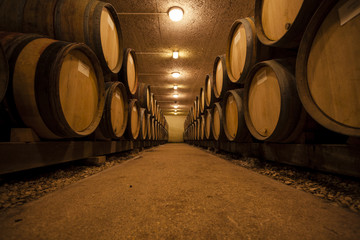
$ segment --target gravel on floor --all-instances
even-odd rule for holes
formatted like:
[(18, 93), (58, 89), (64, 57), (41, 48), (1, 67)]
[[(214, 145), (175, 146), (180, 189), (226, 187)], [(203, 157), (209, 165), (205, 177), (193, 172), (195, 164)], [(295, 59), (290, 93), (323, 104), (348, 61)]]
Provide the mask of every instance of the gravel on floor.
[(128, 160), (139, 156), (139, 149), (131, 151), (108, 155), (105, 163), (99, 166), (91, 165), (87, 165), (82, 161), (75, 161), (63, 164), (46, 167), (24, 171), (0, 176), (0, 211), (9, 208), (21, 205), (28, 202), (38, 199), (44, 195), (55, 191), (82, 179), (97, 173)]
[(319, 198), (329, 201), (334, 205), (347, 208), (356, 213), (360, 214), (360, 179), (344, 176), (327, 173), (300, 167), (262, 160), (255, 158), (243, 157), (235, 154), (224, 152), (217, 152), (210, 150), (205, 150), (207, 151), (240, 166), (244, 167), (253, 171), (264, 175), (300, 190), (310, 193)]

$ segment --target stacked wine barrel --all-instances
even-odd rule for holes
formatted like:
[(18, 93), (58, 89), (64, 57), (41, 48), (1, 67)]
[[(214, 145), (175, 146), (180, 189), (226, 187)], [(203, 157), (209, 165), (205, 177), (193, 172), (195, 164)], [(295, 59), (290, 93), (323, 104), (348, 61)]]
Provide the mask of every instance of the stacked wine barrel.
[(27, 0), (19, 1), (5, 0), (0, 2), (0, 132), (2, 141), (11, 141), (10, 137), (12, 129), (29, 128), (43, 141), (51, 139), (61, 139), (84, 138), (84, 140), (100, 140), (109, 141), (122, 139), (137, 140), (168, 140), (168, 124), (148, 84), (139, 83), (137, 61), (135, 51), (129, 48), (124, 48), (120, 24), (116, 11), (111, 4), (94, 0), (50, 0), (46, 1), (36, 0)]
[[(184, 140), (203, 140), (197, 135), (204, 130), (204, 140), (245, 142), (260, 141), (283, 143), (313, 143), (342, 142), (349, 137), (360, 137), (360, 62), (356, 60), (360, 49), (360, 15), (352, 13), (351, 8), (359, 9), (358, 1), (346, 0), (312, 1), (308, 0), (294, 1), (277, 1), (255, 0), (255, 18), (247, 18), (235, 20), (230, 30), (225, 54), (215, 58), (212, 74), (206, 75), (204, 87), (200, 88), (200, 96), (195, 99), (184, 124)], [(205, 107), (197, 112), (197, 98), (203, 100), (198, 104)]]

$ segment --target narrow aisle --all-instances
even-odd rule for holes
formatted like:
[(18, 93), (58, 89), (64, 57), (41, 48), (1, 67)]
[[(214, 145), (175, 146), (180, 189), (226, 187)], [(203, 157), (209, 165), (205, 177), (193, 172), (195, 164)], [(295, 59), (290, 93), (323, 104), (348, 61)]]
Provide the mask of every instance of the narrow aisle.
[(300, 191), (261, 175), (235, 165), (197, 148), (184, 144), (167, 144), (141, 152), (142, 157), (124, 163), (78, 182), (21, 207), (8, 210), (0, 215), (0, 239), (7, 239), (213, 239), (360, 239), (360, 216), (349, 211), (332, 205), (307, 193)]

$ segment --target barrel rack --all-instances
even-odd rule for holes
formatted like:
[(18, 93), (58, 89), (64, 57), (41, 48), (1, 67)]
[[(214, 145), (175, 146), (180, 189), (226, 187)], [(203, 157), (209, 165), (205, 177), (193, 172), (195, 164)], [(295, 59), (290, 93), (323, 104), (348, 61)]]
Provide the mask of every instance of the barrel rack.
[(354, 145), (336, 144), (289, 144), (267, 143), (241, 143), (221, 141), (220, 142), (206, 140), (208, 141), (185, 141), (189, 144), (217, 151), (222, 151), (231, 153), (246, 157), (256, 157), (265, 160), (314, 169), (316, 170), (349, 176), (360, 177), (360, 151), (359, 146)]
[(154, 140), (140, 141), (121, 140), (119, 141), (58, 141), (36, 142), (0, 142), (0, 174), (4, 174), (24, 170), (41, 167), (88, 158), (98, 156), (103, 156), (109, 154), (127, 151), (137, 149), (147, 148), (163, 144), (167, 141)]

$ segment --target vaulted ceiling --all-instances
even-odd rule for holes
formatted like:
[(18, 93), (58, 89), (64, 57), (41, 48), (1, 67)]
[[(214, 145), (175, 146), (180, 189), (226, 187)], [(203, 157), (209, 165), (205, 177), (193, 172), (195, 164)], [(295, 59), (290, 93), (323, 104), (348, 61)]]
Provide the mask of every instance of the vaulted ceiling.
[[(231, 25), (236, 19), (253, 16), (255, 0), (180, 0), (176, 1), (168, 0), (106, 0), (114, 6), (118, 13), (123, 35), (124, 46), (135, 49), (137, 55), (138, 65), (139, 81), (151, 84), (151, 89), (165, 114), (173, 114), (175, 102), (179, 107), (178, 113), (186, 114), (204, 84), (206, 74), (212, 73), (214, 60), (217, 56), (225, 53), (227, 40)], [(179, 5), (184, 11), (184, 18), (178, 22), (171, 21), (167, 14), (168, 8)], [(175, 50), (179, 50), (179, 59), (173, 59), (171, 53)], [(181, 76), (176, 79), (171, 76), (171, 72), (180, 72)], [(177, 99), (172, 96), (175, 92), (179, 95)], [(178, 86), (177, 90), (172, 89), (174, 85)]]

